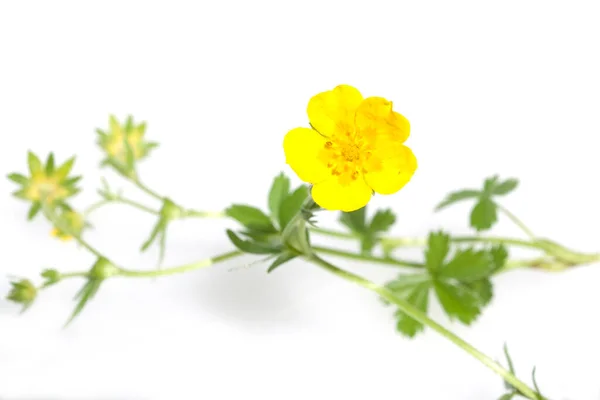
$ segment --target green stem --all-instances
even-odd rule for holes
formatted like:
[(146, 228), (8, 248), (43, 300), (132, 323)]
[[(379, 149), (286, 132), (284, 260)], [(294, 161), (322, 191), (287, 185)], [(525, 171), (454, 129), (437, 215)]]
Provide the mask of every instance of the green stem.
[(350, 272), (343, 270), (316, 256), (307, 257), (307, 260), (316, 264), (336, 275), (346, 280), (357, 284), (376, 293), (386, 300), (396, 305), (403, 312), (412, 318), (437, 332), (455, 344), (499, 375), (525, 396), (534, 400), (538, 399), (536, 392), (499, 364), (489, 357), (453, 333), (431, 319), (424, 313), (403, 299), (396, 297), (393, 292), (386, 288), (376, 284)]
[(133, 183), (141, 190), (158, 200), (163, 201), (164, 197), (159, 194), (148, 187), (144, 184), (137, 178), (130, 177), (124, 176), (128, 179)]
[(521, 247), (536, 249), (543, 249), (543, 246), (536, 242), (527, 240), (504, 237), (495, 237), (473, 236), (458, 236), (454, 237), (451, 237), (450, 240), (455, 243), (474, 243), (478, 242), (481, 243), (498, 244), (511, 245)]
[(184, 210), (184, 214), (183, 217), (189, 217), (210, 218), (222, 218), (226, 216), (225, 212), (221, 211), (204, 211), (188, 210)]
[(528, 236), (532, 239), (536, 237), (533, 233), (523, 222), (507, 209), (500, 205), (497, 205), (498, 209), (503, 213), (514, 223)]
[(171, 275), (188, 272), (208, 267), (217, 263), (225, 261), (232, 258), (240, 256), (245, 253), (235, 250), (237, 251), (232, 251), (210, 258), (189, 264), (184, 265), (167, 269), (148, 271), (141, 271), (120, 269), (118, 276), (131, 277), (157, 277)]
[(88, 217), (91, 213), (104, 206), (112, 203), (116, 203), (125, 204), (141, 210), (154, 215), (158, 215), (160, 213), (144, 205), (134, 201), (122, 197), (118, 197), (118, 198), (103, 200), (89, 206), (83, 213), (84, 217)]
[(65, 279), (77, 277), (88, 277), (89, 273), (87, 272), (72, 272), (70, 273), (61, 273), (60, 276), (60, 280)]
[(405, 267), (421, 269), (424, 268), (424, 264), (414, 262), (401, 260), (389, 257), (382, 258), (373, 256), (354, 253), (324, 247), (316, 246), (312, 246), (312, 248), (315, 252), (320, 253), (362, 261), (372, 262), (382, 264), (398, 267)]
[(321, 228), (314, 227), (310, 227), (309, 230), (312, 232), (328, 236), (345, 239), (357, 239), (361, 238), (359, 236), (352, 233), (341, 232), (333, 230)]

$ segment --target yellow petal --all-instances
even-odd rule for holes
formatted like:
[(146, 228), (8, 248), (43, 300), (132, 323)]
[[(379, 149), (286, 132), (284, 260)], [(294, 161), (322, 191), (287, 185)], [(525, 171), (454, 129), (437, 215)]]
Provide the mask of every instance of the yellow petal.
[(361, 93), (354, 87), (347, 85), (340, 85), (331, 90), (316, 95), (310, 99), (307, 109), (309, 120), (312, 126), (320, 133), (325, 136), (330, 136), (336, 133), (354, 132), (354, 119), (356, 111), (363, 99)]
[(393, 157), (381, 161), (381, 166), (378, 170), (365, 172), (365, 181), (374, 191), (380, 194), (392, 194), (400, 190), (404, 185), (410, 181), (417, 167), (417, 161), (412, 151), (407, 146), (401, 146), (401, 151)]
[(363, 134), (368, 139), (378, 139), (382, 136), (388, 136), (396, 142), (401, 143), (405, 141), (409, 137), (410, 131), (410, 123), (404, 116), (392, 110), (392, 102), (380, 97), (369, 97), (361, 103), (356, 112), (356, 124), (357, 130)]
[(326, 140), (313, 129), (305, 128), (295, 128), (287, 133), (284, 139), (283, 145), (286, 158), (286, 161), (302, 181), (313, 183), (320, 182), (330, 175), (325, 163), (319, 159), (319, 154), (324, 148)]
[(315, 202), (324, 209), (333, 210), (339, 210), (347, 212), (358, 210), (366, 205), (369, 201), (372, 195), (372, 190), (365, 182), (362, 176), (358, 176), (357, 180), (352, 180), (349, 184), (341, 185), (339, 178), (335, 177), (331, 178), (319, 183), (315, 184), (312, 189), (312, 196)]

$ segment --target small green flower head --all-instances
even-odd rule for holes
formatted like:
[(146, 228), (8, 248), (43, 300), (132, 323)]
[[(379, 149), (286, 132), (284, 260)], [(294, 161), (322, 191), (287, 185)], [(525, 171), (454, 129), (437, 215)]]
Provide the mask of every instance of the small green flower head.
[(58, 167), (55, 164), (53, 153), (50, 153), (45, 164), (41, 162), (37, 155), (29, 151), (28, 156), (29, 177), (18, 173), (10, 173), (7, 178), (22, 187), (13, 193), (14, 197), (31, 202), (32, 205), (28, 215), (28, 219), (35, 217), (41, 209), (43, 204), (53, 206), (62, 202), (78, 193), (80, 190), (76, 185), (82, 176), (69, 176), (75, 161), (75, 157), (71, 158)]
[(43, 277), (45, 281), (44, 283), (44, 287), (46, 287), (54, 284), (59, 282), (61, 278), (61, 275), (57, 270), (53, 269), (46, 269), (41, 272), (42, 279)]
[(35, 286), (30, 281), (26, 279), (21, 280), (16, 282), (11, 282), (12, 288), (6, 299), (23, 305), (23, 312), (32, 304), (35, 299), (37, 295), (37, 290)]
[(123, 125), (112, 114), (109, 119), (109, 131), (104, 131), (98, 128), (96, 131), (99, 136), (98, 143), (108, 157), (103, 163), (111, 165), (122, 172), (129, 173), (134, 172), (135, 162), (148, 156), (151, 150), (159, 145), (157, 143), (145, 141), (146, 122), (135, 124), (131, 115), (128, 117)]
[(60, 208), (61, 212), (58, 216), (57, 226), (52, 229), (51, 235), (63, 241), (68, 241), (73, 239), (73, 237), (80, 237), (84, 229), (89, 226), (84, 219), (83, 215), (73, 210), (65, 204)]

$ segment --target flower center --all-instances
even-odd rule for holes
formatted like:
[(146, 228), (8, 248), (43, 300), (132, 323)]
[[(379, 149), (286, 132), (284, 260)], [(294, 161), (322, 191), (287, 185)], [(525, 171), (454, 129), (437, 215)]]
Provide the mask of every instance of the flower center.
[(345, 144), (341, 146), (341, 154), (344, 159), (348, 162), (351, 162), (359, 160), (360, 156), (360, 150), (358, 146), (352, 143), (353, 144)]
[(349, 132), (344, 135), (337, 135), (333, 136), (325, 144), (320, 153), (319, 158), (330, 170), (331, 175), (337, 178), (342, 185), (349, 184), (357, 179), (368, 167), (371, 158), (371, 147), (364, 139), (361, 135)]

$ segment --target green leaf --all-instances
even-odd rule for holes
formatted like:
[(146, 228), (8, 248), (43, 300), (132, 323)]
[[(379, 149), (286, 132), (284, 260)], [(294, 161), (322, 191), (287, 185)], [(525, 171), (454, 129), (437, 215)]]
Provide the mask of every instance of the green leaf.
[(54, 171), (55, 167), (55, 163), (54, 154), (51, 152), (48, 156), (45, 167), (46, 175), (51, 175)]
[(35, 174), (38, 174), (44, 171), (43, 170), (42, 164), (39, 158), (33, 152), (29, 151), (28, 154), (28, 164), (29, 170), (32, 176)]
[(283, 231), (286, 227), (292, 220), (302, 209), (302, 207), (309, 195), (309, 189), (306, 185), (302, 185), (284, 199), (281, 204), (279, 212), (279, 217), (280, 229)]
[(376, 233), (387, 232), (393, 225), (396, 221), (396, 217), (391, 209), (387, 209), (383, 210), (378, 210), (372, 219), (370, 225), (369, 229), (371, 233)]
[(506, 262), (508, 259), (508, 251), (503, 244), (493, 246), (490, 250), (490, 255), (491, 255), (494, 268), (493, 267), (493, 272), (497, 271), (501, 269), (505, 266)]
[(425, 252), (426, 266), (432, 273), (442, 266), (450, 248), (449, 244), (450, 236), (440, 231), (438, 232), (430, 232), (428, 239), (428, 246)]
[(472, 227), (479, 231), (490, 229), (497, 220), (497, 206), (490, 198), (484, 197), (476, 204), (471, 213), (470, 219), (470, 223)]
[[(412, 288), (405, 299), (412, 305), (425, 313), (427, 312), (430, 286), (429, 282), (419, 284)], [(398, 308), (395, 314), (397, 318), (397, 323), (396, 327), (398, 331), (408, 337), (413, 337), (424, 329), (424, 325), (406, 314)]]
[(32, 220), (39, 212), (41, 209), (41, 203), (39, 202), (34, 202), (31, 206), (28, 212), (27, 218), (28, 220)]
[(536, 378), (536, 368), (534, 365), (532, 372), (532, 380), (534, 387), (536, 391), (536, 394), (539, 400), (543, 400), (545, 399), (541, 393)]
[(272, 217), (274, 221), (279, 221), (279, 213), (281, 205), (285, 198), (288, 196), (290, 188), (290, 179), (281, 172), (273, 181), (269, 194), (268, 199), (268, 204), (270, 212)]
[(426, 274), (400, 274), (397, 279), (387, 283), (385, 286), (390, 290), (406, 298), (403, 294), (411, 290), (415, 287), (423, 283), (430, 282), (431, 278)]
[(262, 211), (258, 208), (246, 205), (233, 205), (225, 210), (226, 215), (234, 219), (251, 230), (256, 230), (262, 232), (273, 233), (277, 232), (270, 218)]
[(353, 232), (357, 233), (362, 234), (366, 233), (367, 229), (366, 220), (366, 206), (362, 208), (355, 211), (349, 212), (342, 212), (340, 216), (339, 221)]
[(446, 198), (442, 202), (436, 206), (435, 210), (438, 211), (452, 204), (468, 199), (477, 198), (480, 196), (481, 192), (476, 190), (465, 189), (448, 194)]
[(509, 392), (511, 393), (507, 393), (500, 397), (498, 400), (512, 400), (517, 393), (518, 392)]
[(493, 194), (493, 191), (497, 184), (499, 177), (496, 175), (493, 176), (485, 179), (483, 187), (483, 194), (488, 195), (488, 196)]
[(281, 252), (281, 248), (279, 246), (275, 247), (263, 243), (247, 241), (240, 238), (231, 230), (226, 230), (227, 234), (232, 243), (240, 250), (247, 253), (256, 254), (276, 254)]
[(434, 286), (438, 299), (449, 318), (452, 319), (456, 318), (467, 325), (474, 321), (480, 313), (480, 303), (478, 297), (468, 288), (462, 285), (453, 284), (443, 280), (435, 280)]
[(59, 167), (56, 171), (54, 175), (59, 181), (63, 181), (69, 174), (70, 173), (76, 159), (75, 155), (73, 157), (69, 159)]
[(22, 185), (24, 185), (28, 184), (29, 180), (28, 178), (21, 174), (17, 173), (12, 173), (8, 175), (7, 174), (7, 178), (15, 183)]
[(495, 195), (505, 195), (513, 191), (518, 185), (518, 180), (513, 178), (510, 178), (497, 185), (492, 189), (492, 193)]
[(150, 234), (148, 238), (143, 244), (140, 250), (142, 252), (146, 251), (155, 240), (158, 236), (158, 235), (163, 233), (169, 221), (162, 217), (158, 219), (158, 220)]
[(479, 300), (482, 307), (487, 306), (493, 297), (493, 287), (490, 279), (483, 279), (475, 281), (462, 284), (475, 295), (477, 296)]
[(90, 279), (86, 283), (78, 293), (75, 297), (75, 300), (79, 300), (71, 316), (65, 325), (65, 327), (69, 325), (81, 312), (87, 303), (94, 297), (98, 290), (100, 286), (102, 280)]
[(463, 282), (474, 281), (484, 278), (486, 278), (492, 273), (494, 266), (490, 253), (484, 250), (465, 249), (457, 251), (452, 259), (444, 267), (439, 270), (439, 275), (440, 277), (456, 279)]
[(297, 255), (289, 252), (285, 252), (281, 254), (280, 254), (269, 267), (267, 271), (268, 274), (278, 267), (291, 260), (297, 257)]

